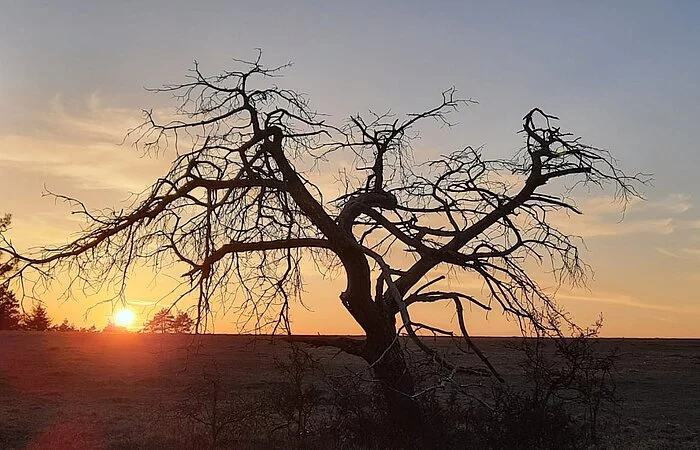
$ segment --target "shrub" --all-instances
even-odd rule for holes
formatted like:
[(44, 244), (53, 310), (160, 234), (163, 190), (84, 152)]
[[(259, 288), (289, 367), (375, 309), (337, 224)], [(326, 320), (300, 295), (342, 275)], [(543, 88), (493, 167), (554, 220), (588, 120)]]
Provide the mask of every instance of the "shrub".
[(257, 440), (263, 428), (266, 409), (264, 404), (257, 396), (246, 393), (234, 391), (225, 384), (221, 374), (215, 365), (204, 371), (199, 382), (186, 388), (181, 399), (174, 407), (170, 408), (169, 415), (178, 425), (184, 447), (193, 448), (239, 448)]

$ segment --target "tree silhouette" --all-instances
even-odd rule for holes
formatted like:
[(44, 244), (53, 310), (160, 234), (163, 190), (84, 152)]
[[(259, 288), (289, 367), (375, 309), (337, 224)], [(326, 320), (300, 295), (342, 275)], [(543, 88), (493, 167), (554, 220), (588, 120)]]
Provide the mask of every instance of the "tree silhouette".
[(6, 285), (0, 285), (0, 330), (6, 330), (19, 329), (21, 325), (21, 315), (19, 302), (13, 293), (8, 288)]
[(168, 333), (172, 331), (175, 318), (171, 313), (169, 308), (164, 308), (159, 311), (155, 313), (152, 319), (148, 321), (144, 324), (144, 331), (152, 333)]
[(193, 329), (195, 324), (194, 321), (187, 312), (182, 311), (177, 313), (177, 315), (173, 315), (169, 308), (163, 308), (154, 314), (153, 318), (146, 322), (143, 329), (144, 332), (153, 333), (190, 333)]
[[(320, 337), (309, 341), (316, 345), (331, 345), (364, 359), (382, 385), (392, 415), (409, 431), (419, 419), (414, 378), (407, 363), (402, 332), (413, 345), (427, 354), (447, 377), (474, 369), (455, 366), (418, 336), (418, 332), (452, 333), (412, 319), (412, 305), (441, 302), (451, 306), (466, 351), (477, 354), (494, 377), (499, 373), (469, 338), (465, 313), (473, 308), (487, 311), (497, 307), (524, 326), (561, 333), (552, 317), (562, 318), (566, 327), (574, 325), (530, 273), (534, 263), (546, 266), (558, 282), (584, 283), (588, 268), (580, 258), (576, 238), (561, 231), (550, 220), (554, 210), (580, 214), (566, 186), (613, 187), (620, 202), (634, 196), (642, 175), (626, 176), (607, 151), (586, 144), (557, 126), (557, 118), (535, 107), (524, 116), (522, 125), (523, 147), (510, 159), (486, 159), (480, 149), (468, 146), (431, 160), (421, 160), (411, 151), (421, 123), (434, 122), (448, 127), (450, 114), (472, 102), (458, 98), (454, 89), (446, 90), (434, 107), (404, 117), (387, 114), (354, 115), (344, 124), (333, 126), (313, 112), (305, 96), (271, 84), (282, 68), (264, 68), (258, 59), (216, 76), (205, 76), (196, 63), (185, 82), (158, 88), (178, 100), (177, 118), (163, 122), (146, 110), (144, 124), (128, 134), (138, 148), (152, 155), (175, 150), (172, 166), (127, 210), (91, 212), (80, 201), (65, 197), (88, 222), (86, 230), (68, 245), (22, 254), (6, 241), (2, 249), (20, 262), (15, 278), (42, 283), (59, 271), (75, 280), (126, 283), (125, 273), (146, 260), (158, 269), (177, 263), (184, 267), (182, 296), (197, 295), (196, 329), (205, 327), (213, 301), (235, 301), (242, 327), (289, 332), (289, 304), (302, 293), (302, 261), (305, 257), (325, 273), (342, 273), (347, 281), (339, 302), (366, 333), (364, 339)], [(355, 163), (337, 174), (341, 194), (333, 198), (312, 180), (315, 169), (351, 159)], [(485, 289), (445, 288), (444, 279), (457, 281), (468, 275), (480, 279)]]
[(28, 330), (37, 331), (44, 331), (48, 330), (51, 326), (52, 321), (49, 317), (47, 311), (43, 305), (40, 303), (35, 305), (34, 305), (30, 313), (26, 315), (23, 321), (23, 327)]
[[(12, 270), (12, 264), (9, 262), (3, 263), (0, 259), (0, 330), (20, 329), (21, 321), (20, 303), (14, 294), (9, 288), (8, 283), (3, 281), (4, 277)], [(11, 222), (11, 216), (8, 213), (0, 218), (0, 233), (6, 232)]]
[(194, 319), (191, 318), (187, 312), (181, 311), (174, 318), (172, 325), (172, 332), (175, 333), (186, 334), (192, 332), (195, 324)]
[(65, 332), (74, 331), (78, 331), (78, 328), (73, 324), (69, 322), (67, 318), (65, 318), (61, 324), (57, 324), (51, 327), (52, 332), (53, 331)]

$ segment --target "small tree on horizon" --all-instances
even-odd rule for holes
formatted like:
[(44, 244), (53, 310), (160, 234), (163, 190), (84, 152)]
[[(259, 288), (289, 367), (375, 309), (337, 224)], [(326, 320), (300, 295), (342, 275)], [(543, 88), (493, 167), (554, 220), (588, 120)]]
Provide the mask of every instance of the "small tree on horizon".
[(23, 322), (23, 328), (33, 331), (45, 331), (50, 329), (52, 321), (48, 315), (46, 308), (40, 303), (34, 305), (30, 313), (25, 316)]
[(151, 319), (145, 322), (143, 329), (143, 332), (150, 333), (176, 333), (183, 334), (190, 333), (194, 330), (195, 323), (194, 319), (190, 317), (188, 313), (184, 311), (181, 311), (174, 315), (169, 308), (162, 308), (161, 310), (157, 311)]
[[(11, 330), (20, 328), (22, 316), (21, 311), (21, 306), (19, 301), (9, 287), (9, 283), (4, 281), (4, 277), (12, 270), (13, 266), (11, 262), (4, 262), (0, 261), (0, 330)], [(8, 228), (11, 222), (11, 215), (6, 214), (0, 218), (0, 233), (5, 232)]]
[(74, 331), (78, 331), (78, 329), (74, 324), (70, 323), (68, 319), (66, 318), (65, 317), (61, 324), (57, 324), (51, 327), (51, 331), (66, 332)]
[(179, 334), (187, 334), (192, 332), (195, 324), (194, 319), (190, 317), (188, 313), (184, 311), (180, 311), (174, 318), (172, 325), (172, 332)]
[(22, 315), (20, 309), (20, 304), (13, 292), (9, 290), (8, 286), (3, 283), (0, 287), (0, 330), (15, 330), (21, 328)]
[(149, 333), (171, 333), (175, 319), (169, 308), (163, 308), (155, 313), (153, 317), (144, 324), (143, 331)]

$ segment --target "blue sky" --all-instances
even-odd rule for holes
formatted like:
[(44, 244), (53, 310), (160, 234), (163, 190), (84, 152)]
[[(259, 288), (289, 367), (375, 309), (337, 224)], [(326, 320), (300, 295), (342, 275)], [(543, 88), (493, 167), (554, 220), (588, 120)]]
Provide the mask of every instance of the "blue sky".
[[(509, 155), (518, 148), (520, 119), (534, 105), (562, 117), (562, 126), (584, 137), (587, 142), (610, 149), (627, 170), (654, 173), (654, 186), (644, 189), (649, 201), (631, 206), (624, 222), (618, 225), (620, 214), (605, 208), (606, 192), (580, 193), (579, 203), (590, 206), (587, 217), (572, 225), (585, 236), (596, 277), (588, 293), (572, 293), (571, 307), (587, 319), (599, 311), (605, 312), (612, 335), (648, 334), (700, 336), (700, 328), (688, 318), (700, 310), (695, 294), (700, 286), (700, 183), (697, 175), (700, 159), (695, 133), (700, 117), (700, 56), (700, 2), (293, 2), (171, 1), (165, 2), (3, 1), (0, 20), (0, 188), (17, 194), (0, 199), (0, 210), (14, 213), (16, 234), (35, 237), (71, 229), (64, 211), (39, 196), (44, 185), (62, 192), (86, 196), (96, 208), (119, 200), (157, 174), (162, 162), (135, 163), (124, 148), (113, 146), (142, 108), (167, 106), (167, 98), (150, 95), (142, 89), (180, 80), (195, 58), (211, 73), (230, 67), (230, 57), (251, 58), (259, 47), (269, 65), (295, 62), (279, 83), (310, 95), (314, 108), (338, 119), (367, 110), (413, 112), (434, 104), (443, 89), (455, 86), (463, 96), (479, 101), (456, 116), (461, 126), (448, 130), (427, 129), (416, 150), (423, 152), (445, 152), (457, 146), (485, 144), (488, 155)], [(664, 323), (643, 325), (663, 315)]]

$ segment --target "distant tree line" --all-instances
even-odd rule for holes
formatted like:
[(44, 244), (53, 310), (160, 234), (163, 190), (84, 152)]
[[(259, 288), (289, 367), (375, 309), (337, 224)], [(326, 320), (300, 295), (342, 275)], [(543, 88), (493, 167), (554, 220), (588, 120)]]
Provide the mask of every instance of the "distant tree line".
[[(66, 318), (60, 323), (54, 324), (44, 305), (40, 303), (34, 305), (29, 312), (22, 312), (20, 303), (13, 293), (4, 285), (0, 285), (0, 330), (52, 331), (65, 332), (123, 332), (127, 330), (111, 321), (100, 331), (94, 324), (89, 327), (77, 327)], [(174, 314), (168, 308), (164, 308), (154, 314), (152, 318), (146, 321), (141, 332), (150, 333), (177, 333), (182, 334), (191, 333), (194, 328), (194, 321), (187, 312), (181, 311)]]
[[(60, 323), (54, 324), (44, 305), (40, 303), (34, 305), (30, 311), (22, 312), (20, 303), (12, 291), (5, 285), (0, 285), (0, 330), (56, 331), (63, 332), (117, 332), (126, 330), (111, 321), (101, 331), (94, 325), (87, 327), (77, 327), (66, 318)], [(194, 328), (194, 321), (187, 312), (181, 311), (174, 314), (165, 307), (154, 314), (152, 318), (145, 322), (142, 332), (151, 333), (191, 333)]]
[[(151, 319), (145, 321), (143, 328), (138, 331), (142, 333), (173, 333), (184, 334), (191, 333), (194, 329), (194, 320), (187, 312), (181, 311), (174, 313), (168, 308), (163, 308), (155, 313)], [(101, 332), (113, 332), (111, 333), (127, 332), (128, 330), (110, 320)]]
[(12, 292), (7, 289), (6, 286), (0, 286), (0, 330), (52, 331), (66, 332), (70, 331), (79, 332), (95, 332), (99, 331), (95, 325), (88, 327), (77, 327), (66, 319), (59, 324), (54, 324), (43, 304), (39, 303), (34, 305), (29, 312), (22, 312), (20, 304)]
[[(33, 306), (29, 312), (23, 312), (19, 301), (11, 290), (7, 281), (1, 282), (14, 267), (12, 261), (4, 262), (0, 261), (0, 330), (58, 331), (63, 332), (96, 332), (100, 331), (93, 325), (89, 327), (77, 327), (66, 319), (59, 324), (54, 324), (43, 304), (39, 302)], [(150, 319), (145, 322), (142, 332), (153, 333), (191, 333), (194, 328), (194, 321), (187, 312), (180, 311), (175, 314), (169, 308), (163, 308)], [(0, 215), (0, 233), (5, 232), (11, 223), (11, 214)], [(127, 331), (119, 326), (110, 320), (102, 331), (110, 332)]]

